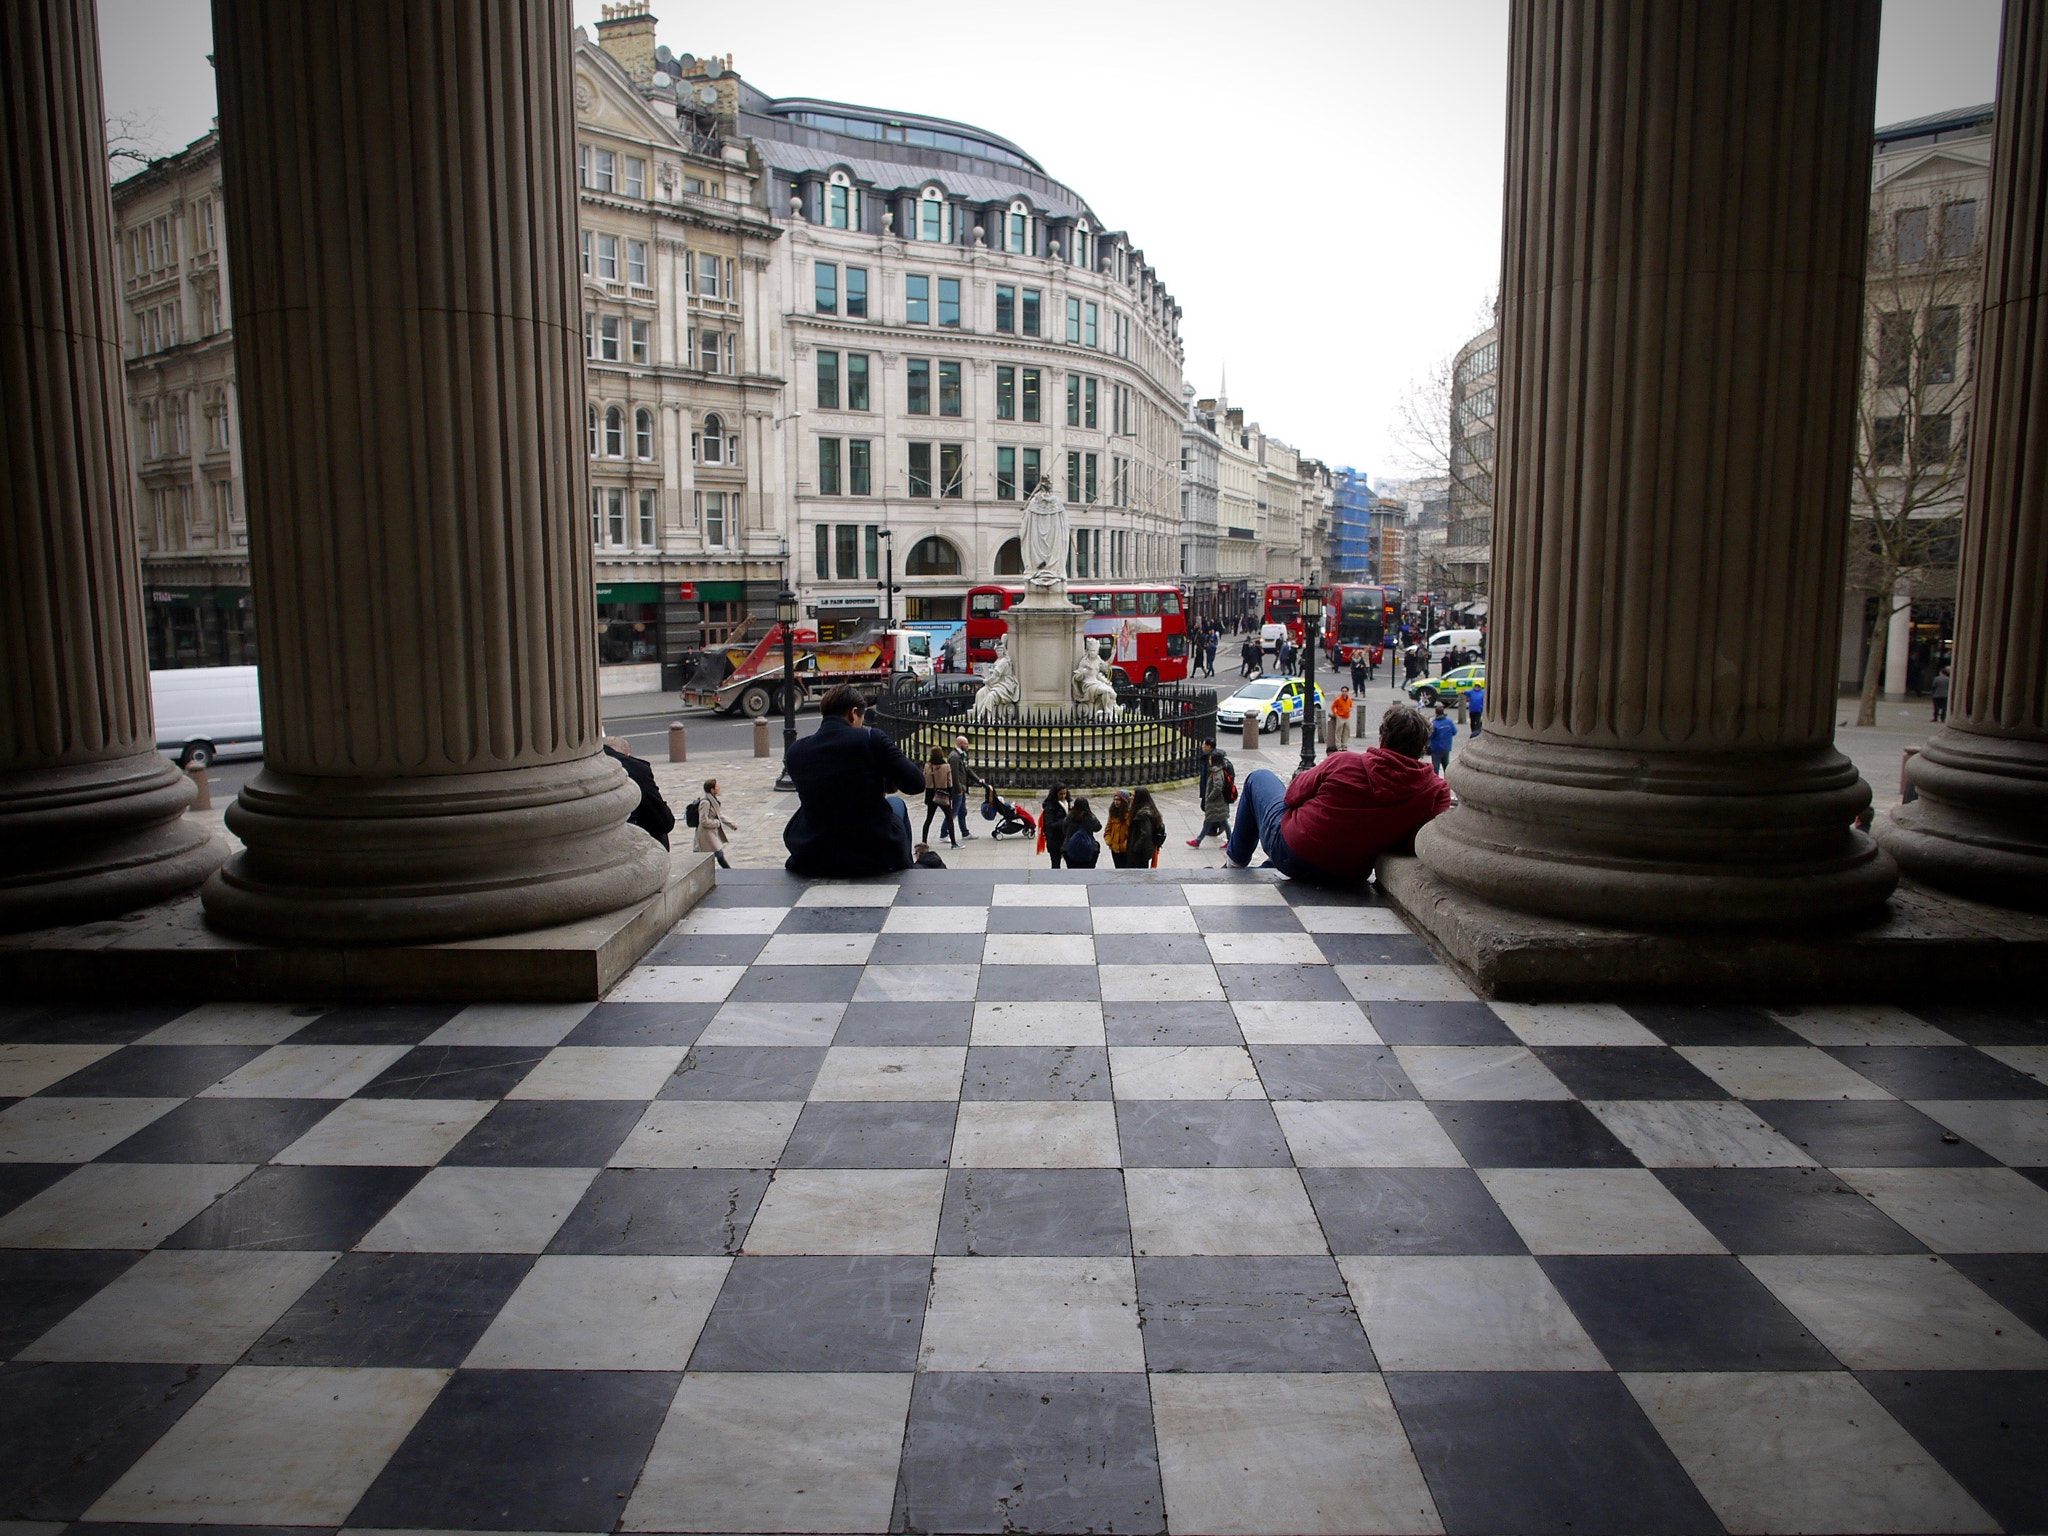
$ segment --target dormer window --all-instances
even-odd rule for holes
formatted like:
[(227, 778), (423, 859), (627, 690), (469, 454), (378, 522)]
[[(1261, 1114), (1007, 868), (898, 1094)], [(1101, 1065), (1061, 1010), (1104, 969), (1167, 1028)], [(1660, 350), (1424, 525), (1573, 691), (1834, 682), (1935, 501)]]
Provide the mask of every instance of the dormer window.
[(1072, 264), (1082, 267), (1092, 267), (1093, 237), (1087, 222), (1084, 220), (1077, 223), (1073, 232), (1071, 256)]
[(1020, 200), (1010, 204), (1005, 224), (1004, 251), (1015, 254), (1028, 254), (1030, 247), (1030, 218), (1027, 204)]
[(827, 227), (838, 229), (859, 229), (862, 224), (859, 188), (852, 186), (845, 172), (834, 172), (825, 191), (825, 220)]
[(916, 232), (917, 240), (931, 242), (949, 242), (952, 237), (952, 211), (939, 187), (926, 187), (920, 196)]

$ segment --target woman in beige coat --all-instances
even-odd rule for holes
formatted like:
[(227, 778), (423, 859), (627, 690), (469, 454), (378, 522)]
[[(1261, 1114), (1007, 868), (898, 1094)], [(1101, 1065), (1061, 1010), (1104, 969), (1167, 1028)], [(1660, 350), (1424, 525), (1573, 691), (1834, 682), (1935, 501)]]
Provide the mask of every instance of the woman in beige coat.
[(695, 851), (713, 853), (720, 868), (730, 868), (724, 850), (729, 834), (739, 831), (738, 825), (723, 814), (716, 779), (704, 781), (702, 796), (697, 803), (697, 821), (694, 846)]

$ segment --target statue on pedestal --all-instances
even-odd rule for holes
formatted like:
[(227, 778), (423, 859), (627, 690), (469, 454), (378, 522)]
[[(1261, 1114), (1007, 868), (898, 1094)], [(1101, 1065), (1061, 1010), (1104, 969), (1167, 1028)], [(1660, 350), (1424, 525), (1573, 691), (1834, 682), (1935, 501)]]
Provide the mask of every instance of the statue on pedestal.
[(1084, 635), (1079, 655), (1072, 673), (1073, 694), (1077, 708), (1081, 711), (1114, 717), (1121, 713), (1114, 686), (1108, 670), (1093, 642)]
[(1021, 696), (1020, 685), (1011, 664), (1006, 638), (998, 637), (995, 643), (998, 650), (997, 660), (984, 675), (972, 708), (975, 719), (989, 719), (1001, 714), (1014, 716)]
[(1023, 509), (1020, 531), (1020, 548), (1029, 586), (1035, 589), (1064, 587), (1064, 572), (1069, 542), (1067, 518), (1063, 503), (1053, 494), (1050, 480), (1040, 482)]

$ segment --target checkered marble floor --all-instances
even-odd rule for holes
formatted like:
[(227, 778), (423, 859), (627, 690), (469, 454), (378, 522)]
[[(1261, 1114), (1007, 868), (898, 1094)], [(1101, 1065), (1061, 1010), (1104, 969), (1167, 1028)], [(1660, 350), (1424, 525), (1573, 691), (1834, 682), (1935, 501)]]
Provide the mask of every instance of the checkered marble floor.
[(806, 884), (769, 871), (734, 871), (603, 1004), (560, 1007), (239, 1005), (10, 1011), (0, 1032), (0, 1521), (355, 1529), (772, 1532), (1344, 1532), (2043, 1531), (2048, 1519), (2048, 1025), (2042, 1011), (1483, 1005), (1386, 909), (1242, 874), (915, 873), (894, 884)]

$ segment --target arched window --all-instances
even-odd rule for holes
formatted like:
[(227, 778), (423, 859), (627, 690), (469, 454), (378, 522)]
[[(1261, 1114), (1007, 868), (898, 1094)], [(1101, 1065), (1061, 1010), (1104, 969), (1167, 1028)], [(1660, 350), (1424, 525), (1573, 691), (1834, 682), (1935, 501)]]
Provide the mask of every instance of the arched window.
[(833, 172), (824, 193), (825, 222), (828, 227), (838, 229), (858, 229), (862, 227), (860, 193), (845, 172)]
[(1073, 264), (1082, 267), (1091, 267), (1092, 238), (1088, 223), (1084, 220), (1077, 223), (1073, 234), (1071, 255)]
[(943, 191), (937, 187), (927, 187), (921, 192), (915, 238), (921, 241), (944, 242), (951, 240), (951, 207), (945, 200)]
[(652, 412), (645, 408), (639, 408), (635, 416), (635, 456), (643, 460), (651, 460), (655, 457), (654, 438), (654, 420)]
[(588, 407), (588, 452), (591, 457), (598, 457), (601, 450), (599, 416), (599, 410), (595, 403), (590, 403)]
[(605, 454), (610, 457), (625, 457), (623, 411), (616, 405), (607, 409), (605, 416)]
[(956, 576), (962, 573), (958, 552), (948, 541), (932, 535), (917, 542), (909, 551), (904, 568), (906, 576)]
[(1024, 575), (1024, 565), (1019, 538), (1013, 537), (1000, 546), (994, 561), (994, 574), (998, 576)]
[(1010, 203), (1006, 219), (1003, 249), (1007, 252), (1017, 254), (1029, 254), (1029, 248), (1030, 222), (1028, 206), (1022, 199)]
[(724, 425), (720, 416), (714, 413), (706, 416), (703, 421), (701, 450), (703, 462), (709, 464), (723, 464), (725, 459)]

